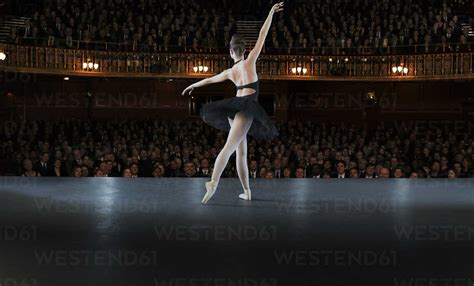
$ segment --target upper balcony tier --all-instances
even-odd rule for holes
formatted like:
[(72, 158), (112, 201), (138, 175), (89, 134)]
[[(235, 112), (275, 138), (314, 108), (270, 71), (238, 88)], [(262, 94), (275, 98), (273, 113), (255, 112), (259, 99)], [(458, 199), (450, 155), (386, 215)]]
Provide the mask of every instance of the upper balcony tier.
[[(257, 63), (257, 71), (261, 79), (321, 81), (394, 81), (461, 79), (474, 79), (474, 46), (471, 42), (463, 51), (447, 52), (431, 49), (424, 53), (420, 53), (416, 46), (398, 53), (388, 49), (377, 54), (356, 54), (337, 51), (332, 54), (323, 54), (319, 51), (310, 50), (303, 54), (272, 54), (266, 53), (261, 55)], [(229, 55), (222, 53), (170, 52), (126, 52), (93, 50), (76, 48), (72, 49), (8, 44), (0, 44), (0, 66), (3, 70), (12, 72), (45, 74), (69, 77), (76, 76), (143, 78), (199, 78), (211, 76), (231, 67), (233, 63)]]

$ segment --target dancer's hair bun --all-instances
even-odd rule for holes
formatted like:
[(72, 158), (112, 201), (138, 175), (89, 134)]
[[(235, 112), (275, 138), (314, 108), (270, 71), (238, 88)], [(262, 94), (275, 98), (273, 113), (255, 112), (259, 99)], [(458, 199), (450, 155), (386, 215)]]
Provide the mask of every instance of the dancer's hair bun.
[(239, 57), (245, 51), (246, 43), (244, 37), (238, 34), (234, 34), (236, 35), (233, 35), (230, 43), (230, 47)]

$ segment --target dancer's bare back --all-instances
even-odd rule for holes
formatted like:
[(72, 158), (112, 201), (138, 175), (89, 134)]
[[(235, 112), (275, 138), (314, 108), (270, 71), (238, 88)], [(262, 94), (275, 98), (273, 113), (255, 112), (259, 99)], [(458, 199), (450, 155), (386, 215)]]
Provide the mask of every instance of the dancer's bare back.
[[(241, 86), (256, 82), (258, 80), (258, 76), (256, 70), (256, 65), (254, 61), (247, 59), (243, 60), (232, 67), (229, 71), (229, 79), (237, 86)], [(247, 96), (252, 94), (256, 91), (251, 88), (245, 88), (237, 90), (237, 97), (243, 96)]]

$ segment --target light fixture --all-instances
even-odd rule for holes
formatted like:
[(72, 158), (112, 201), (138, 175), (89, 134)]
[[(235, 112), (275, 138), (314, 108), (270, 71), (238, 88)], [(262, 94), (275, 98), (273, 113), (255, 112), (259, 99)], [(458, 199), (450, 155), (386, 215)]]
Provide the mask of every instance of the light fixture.
[(201, 72), (205, 72), (205, 73), (209, 71), (209, 67), (208, 66), (204, 66), (201, 65), (193, 67), (193, 71), (196, 73)]
[(66, 81), (69, 81), (71, 79), (68, 77), (64, 77), (65, 82)]
[(0, 60), (3, 61), (6, 59), (6, 54), (4, 52), (0, 52)]
[(300, 66), (296, 67), (291, 68), (291, 72), (295, 75), (306, 75), (306, 74), (308, 70), (307, 68)]
[(346, 63), (347, 61), (348, 63), (349, 59), (347, 57), (344, 59)]
[(378, 100), (376, 95), (375, 91), (370, 91), (366, 93), (366, 98), (367, 102), (369, 105), (373, 105), (377, 103)]
[(194, 66), (193, 69), (194, 72), (197, 73), (203, 73), (201, 72), (207, 73), (209, 71), (209, 67), (208, 66), (204, 66), (200, 64), (198, 66)]
[(369, 91), (371, 92), (367, 92), (367, 97), (368, 99), (373, 100), (376, 98), (375, 93), (375, 91)]
[(409, 71), (408, 67), (404, 67), (402, 63), (401, 65), (397, 66), (393, 66), (392, 69), (392, 73), (395, 75), (407, 75)]
[(329, 58), (329, 62), (332, 62), (334, 60), (331, 58)]
[(99, 69), (99, 65), (98, 63), (94, 63), (94, 62), (88, 59), (87, 62), (85, 62), (82, 64), (83, 70), (88, 71), (98, 70)]

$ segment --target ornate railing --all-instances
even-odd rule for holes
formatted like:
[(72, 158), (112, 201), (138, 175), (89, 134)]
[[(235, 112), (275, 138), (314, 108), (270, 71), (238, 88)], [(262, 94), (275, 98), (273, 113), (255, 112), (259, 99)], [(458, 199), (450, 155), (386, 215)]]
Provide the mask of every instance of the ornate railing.
[[(11, 44), (40, 47), (77, 49), (115, 52), (152, 53), (201, 53), (224, 54), (228, 52), (229, 47), (216, 45), (212, 46), (206, 45), (195, 46), (181, 45), (175, 45), (152, 42), (153, 43), (146, 43), (135, 41), (123, 43), (100, 41), (71, 40), (69, 42), (64, 39), (56, 38), (52, 41), (47, 38), (41, 38), (21, 37), (7, 43)], [(304, 47), (300, 46), (290, 47), (282, 47), (278, 48), (265, 45), (261, 54), (274, 55), (365, 55), (371, 54), (376, 55), (417, 54), (443, 52), (465, 52), (474, 51), (474, 43), (470, 42), (458, 43), (437, 43), (409, 45), (381, 46), (372, 46), (374, 45), (360, 46), (342, 47), (335, 44), (330, 46), (310, 46)]]
[[(0, 64), (1, 69), (24, 72), (65, 75), (72, 76), (76, 75), (136, 77), (199, 77), (208, 76), (222, 71), (232, 66), (233, 62), (229, 56), (224, 54), (190, 53), (149, 53), (101, 51), (44, 47), (0, 44), (0, 53), (4, 53), (6, 57)], [(473, 69), (474, 65), (473, 52), (458, 52), (456, 53), (439, 53), (396, 55), (339, 55), (335, 56), (321, 55), (262, 55), (257, 62), (258, 73), (261, 78), (307, 80), (378, 80), (397, 79), (395, 80), (458, 78), (474, 77)]]

